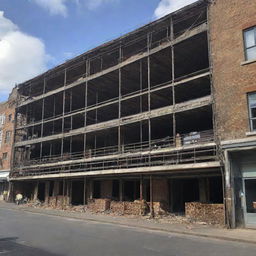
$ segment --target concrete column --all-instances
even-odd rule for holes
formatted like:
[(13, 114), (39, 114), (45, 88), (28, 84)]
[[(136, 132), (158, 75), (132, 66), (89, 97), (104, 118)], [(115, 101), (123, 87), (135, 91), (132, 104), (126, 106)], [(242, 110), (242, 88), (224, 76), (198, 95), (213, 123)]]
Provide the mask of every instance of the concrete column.
[(38, 198), (38, 188), (39, 182), (36, 182), (34, 189), (33, 201), (34, 200), (35, 202)]
[(71, 181), (70, 179), (68, 188), (69, 194), (69, 203), (71, 206), (72, 202), (72, 179)]
[(7, 199), (8, 202), (14, 202), (15, 201), (14, 188), (14, 183), (12, 182), (10, 182), (9, 187)]
[(93, 180), (90, 180), (89, 185), (89, 199), (93, 199)]
[(68, 180), (66, 180), (66, 192), (65, 190), (66, 198), (66, 205), (69, 205), (70, 203), (70, 181)]
[(153, 202), (154, 202), (153, 199), (153, 178), (151, 174), (150, 176), (150, 215), (153, 219), (154, 215), (154, 211)]
[(47, 181), (45, 183), (45, 203), (48, 204), (49, 202), (49, 193), (50, 183), (51, 182)]
[(169, 208), (172, 213), (174, 210), (173, 206), (174, 202), (173, 187), (173, 180), (171, 180), (173, 179), (169, 180), (169, 192), (168, 190), (169, 194)]
[(83, 204), (86, 205), (87, 203), (87, 181), (85, 176), (84, 180), (84, 184), (83, 199)]
[(133, 197), (135, 201), (136, 198), (136, 181), (134, 181), (133, 184)]
[(140, 200), (143, 200), (143, 177), (141, 174), (140, 179)]
[(121, 179), (119, 179), (119, 201), (123, 201), (123, 180)]

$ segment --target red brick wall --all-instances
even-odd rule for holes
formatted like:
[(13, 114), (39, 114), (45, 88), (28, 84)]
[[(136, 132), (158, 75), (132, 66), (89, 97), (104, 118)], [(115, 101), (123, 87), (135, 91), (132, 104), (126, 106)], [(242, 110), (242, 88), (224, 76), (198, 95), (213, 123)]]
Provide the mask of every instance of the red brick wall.
[[(5, 122), (1, 129), (2, 129), (3, 133), (2, 139), (2, 143), (0, 149), (0, 156), (1, 160), (3, 156), (3, 153), (8, 153), (8, 156), (6, 160), (2, 160), (2, 166), (0, 164), (0, 170), (10, 169), (11, 161), (11, 156), (13, 140), (14, 130), (14, 124), (15, 110), (15, 106), (13, 102), (11, 101), (9, 102), (8, 102), (0, 104), (0, 115), (4, 114), (5, 116)], [(6, 132), (8, 131), (11, 131), (11, 138), (9, 143), (5, 143)], [(8, 118), (10, 114), (12, 117), (11, 121), (10, 122)]]
[(214, 94), (216, 102), (216, 118), (217, 132), (223, 140), (228, 140), (246, 137), (245, 133), (250, 131), (248, 116), (247, 97), (248, 92), (256, 91), (256, 62), (246, 65), (240, 65), (244, 60), (243, 29), (256, 25), (256, 1), (242, 0), (217, 0), (211, 5), (209, 14), (210, 22), (210, 33), (211, 53), (213, 68), (213, 80), (215, 92)]

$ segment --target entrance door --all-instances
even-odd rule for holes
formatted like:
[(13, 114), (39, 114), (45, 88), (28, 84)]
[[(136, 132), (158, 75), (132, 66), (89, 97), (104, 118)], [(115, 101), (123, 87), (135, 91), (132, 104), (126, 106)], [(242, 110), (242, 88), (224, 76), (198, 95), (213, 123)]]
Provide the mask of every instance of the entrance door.
[(256, 178), (245, 178), (243, 179), (244, 193), (244, 207), (245, 223), (246, 227), (256, 227)]

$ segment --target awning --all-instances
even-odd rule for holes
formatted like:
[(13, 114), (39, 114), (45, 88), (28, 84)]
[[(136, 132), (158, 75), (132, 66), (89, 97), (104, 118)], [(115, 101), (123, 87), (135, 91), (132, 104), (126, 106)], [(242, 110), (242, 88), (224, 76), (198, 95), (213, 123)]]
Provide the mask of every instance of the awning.
[(0, 170), (0, 182), (7, 181), (9, 180), (9, 176), (10, 170)]

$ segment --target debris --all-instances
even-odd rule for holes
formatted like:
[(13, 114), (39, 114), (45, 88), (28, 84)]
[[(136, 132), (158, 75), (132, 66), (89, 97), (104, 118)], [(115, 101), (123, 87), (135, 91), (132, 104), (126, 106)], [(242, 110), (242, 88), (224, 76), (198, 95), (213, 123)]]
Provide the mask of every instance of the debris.
[(224, 225), (225, 221), (224, 216), (224, 205), (222, 204), (209, 204), (205, 203), (205, 204), (198, 202), (191, 202), (185, 204), (185, 211), (186, 217), (193, 219), (193, 220), (209, 224), (215, 224)]

